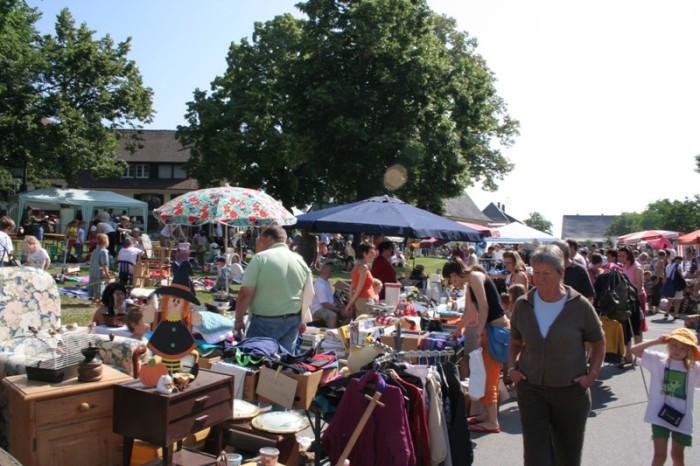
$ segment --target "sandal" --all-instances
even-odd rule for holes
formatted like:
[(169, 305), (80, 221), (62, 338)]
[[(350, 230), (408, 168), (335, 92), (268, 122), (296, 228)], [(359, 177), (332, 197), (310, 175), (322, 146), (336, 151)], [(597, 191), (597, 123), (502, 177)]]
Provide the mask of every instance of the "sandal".
[(484, 421), (477, 416), (471, 416), (467, 418), (467, 421), (468, 425), (475, 425), (480, 423)]
[(498, 427), (494, 429), (490, 429), (480, 425), (473, 425), (469, 427), (469, 431), (475, 433), (500, 433), (501, 431), (500, 427)]

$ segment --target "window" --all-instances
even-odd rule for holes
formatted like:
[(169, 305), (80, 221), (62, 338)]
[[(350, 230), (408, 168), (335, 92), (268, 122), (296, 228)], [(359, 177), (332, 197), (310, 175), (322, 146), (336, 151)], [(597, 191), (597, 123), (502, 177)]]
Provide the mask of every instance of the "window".
[(168, 164), (160, 164), (158, 167), (158, 178), (161, 179), (170, 179), (173, 177), (172, 174), (172, 165)]
[(185, 179), (187, 178), (187, 174), (184, 169), (184, 166), (181, 164), (177, 165), (173, 165), (173, 178), (176, 179)]
[(149, 164), (130, 164), (122, 176), (122, 178), (141, 178), (141, 179), (150, 177), (150, 168)]

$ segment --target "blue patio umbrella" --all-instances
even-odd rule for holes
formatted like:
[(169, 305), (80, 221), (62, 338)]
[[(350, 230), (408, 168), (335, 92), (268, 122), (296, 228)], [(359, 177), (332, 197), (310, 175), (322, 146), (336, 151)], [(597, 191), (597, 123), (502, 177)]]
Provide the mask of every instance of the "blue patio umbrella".
[(398, 236), (412, 238), (434, 238), (449, 241), (467, 241), (478, 242), (482, 241), (483, 235), (476, 230), (410, 205), (387, 195), (374, 197), (361, 201), (312, 212), (297, 216), (297, 223), (290, 228), (301, 229), (306, 229), (317, 232), (334, 233), (362, 233), (378, 235)]

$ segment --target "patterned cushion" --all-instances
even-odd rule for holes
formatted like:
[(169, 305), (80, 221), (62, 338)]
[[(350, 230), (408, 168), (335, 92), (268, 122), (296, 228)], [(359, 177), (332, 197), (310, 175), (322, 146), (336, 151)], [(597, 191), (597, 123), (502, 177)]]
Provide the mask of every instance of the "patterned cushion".
[(61, 310), (58, 288), (53, 278), (48, 272), (32, 267), (1, 267), (0, 272), (0, 342), (6, 341), (16, 336), (25, 335), (29, 326), (39, 329), (47, 329), (54, 325), (60, 325)]

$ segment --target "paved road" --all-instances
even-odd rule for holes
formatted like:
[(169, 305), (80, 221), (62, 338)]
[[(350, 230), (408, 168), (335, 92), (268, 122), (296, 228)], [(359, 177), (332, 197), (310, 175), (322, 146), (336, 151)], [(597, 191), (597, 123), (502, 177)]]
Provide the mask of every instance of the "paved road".
[[(589, 466), (612, 465), (650, 465), (653, 451), (650, 426), (642, 421), (647, 399), (641, 374), (641, 368), (623, 370), (604, 363), (599, 379), (592, 389), (593, 408), (588, 421), (583, 456), (583, 464)], [(472, 434), (475, 450), (475, 465), (493, 465), (500, 464), (515, 465), (522, 464), (522, 440), (518, 408), (515, 400), (508, 400), (500, 406), (499, 417), (503, 431), (499, 434)], [(697, 391), (694, 409), (694, 447), (686, 449), (686, 465), (700, 465), (700, 397)], [(645, 339), (653, 339), (682, 325), (681, 319), (674, 322), (665, 321), (661, 315), (648, 317), (649, 331), (644, 334)], [(659, 346), (659, 351), (665, 351), (665, 346)], [(648, 371), (644, 372), (648, 382)], [(667, 464), (672, 464), (669, 457)]]

